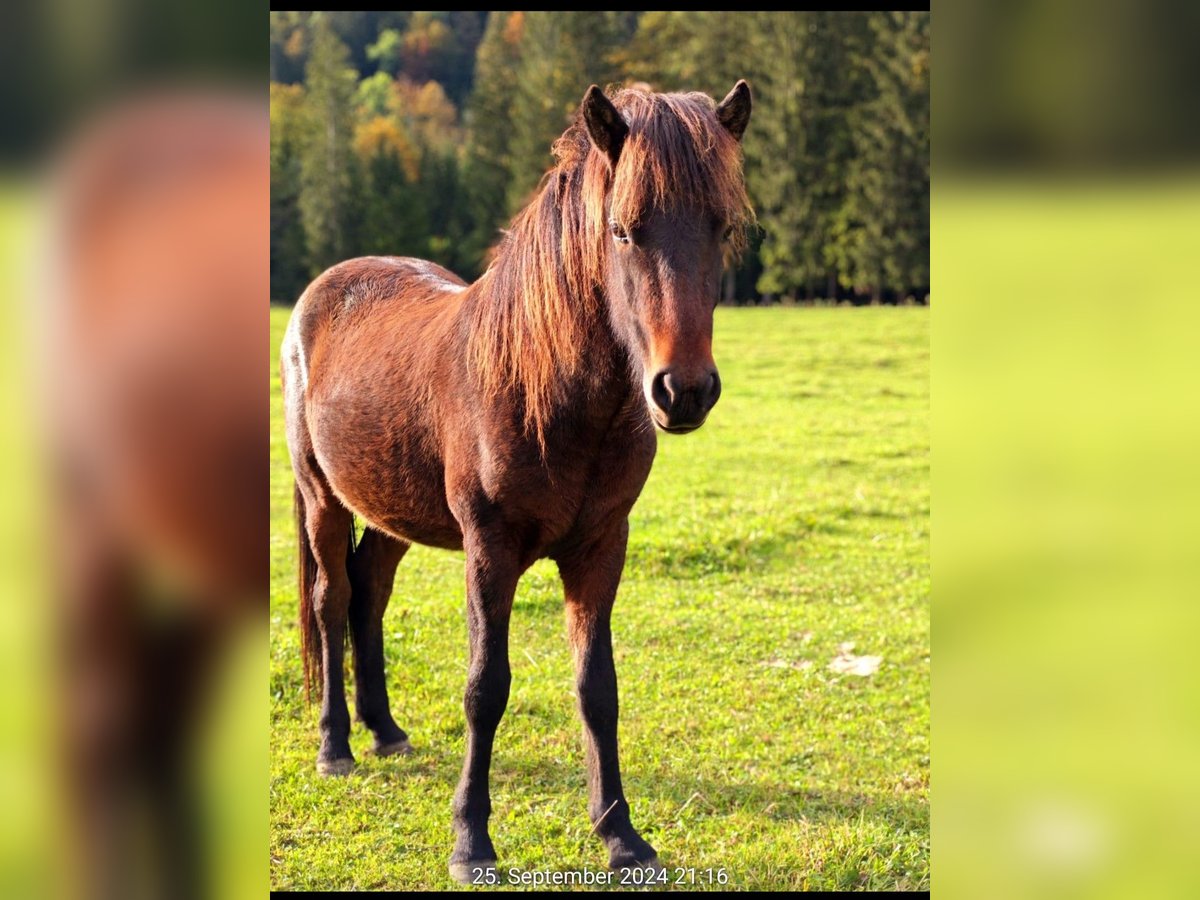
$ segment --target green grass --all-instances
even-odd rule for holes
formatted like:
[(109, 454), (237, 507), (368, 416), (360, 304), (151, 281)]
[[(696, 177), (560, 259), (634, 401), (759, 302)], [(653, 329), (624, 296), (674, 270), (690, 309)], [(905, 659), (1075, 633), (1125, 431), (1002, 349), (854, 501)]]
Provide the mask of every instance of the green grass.
[[(724, 869), (732, 889), (925, 889), (929, 883), (929, 314), (922, 308), (804, 309), (719, 309), (714, 343), (724, 394), (705, 429), (685, 438), (661, 436), (654, 470), (632, 517), (628, 560), (612, 623), (620, 687), (623, 775), (635, 823), (669, 868)], [(461, 554), (415, 547), (402, 563), (385, 624), (389, 691), (395, 716), (418, 750), (408, 759), (367, 757), (369, 737), (357, 722), (350, 739), (360, 766), (348, 779), (320, 779), (315, 772), (317, 709), (304, 704), (297, 628), (291, 483), (278, 386), (278, 347), (289, 311), (272, 309), (271, 880), (275, 888), (452, 888), (446, 868), (451, 847), (450, 806), (464, 751), (463, 690), (467, 649)], [(545, 560), (528, 571), (518, 590), (511, 632), (512, 693), (493, 759), (491, 832), (503, 870), (601, 869), (607, 859), (587, 820), (582, 747), (556, 569)], [(884, 662), (873, 676), (837, 675), (827, 667), (845, 641)]]

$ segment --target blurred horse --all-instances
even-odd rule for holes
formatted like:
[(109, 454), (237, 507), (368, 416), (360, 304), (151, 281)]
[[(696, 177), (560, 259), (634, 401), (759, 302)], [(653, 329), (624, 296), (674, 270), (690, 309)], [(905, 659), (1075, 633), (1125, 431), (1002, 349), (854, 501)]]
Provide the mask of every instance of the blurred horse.
[(261, 100), (176, 93), (134, 101), (96, 120), (69, 148), (52, 185), (57, 206), (48, 263), (46, 372), (56, 539), (64, 554), (60, 575), (63, 720), (71, 816), (80, 858), (72, 890), (92, 896), (205, 896), (207, 874), (191, 753), (205, 700), (232, 631), (251, 612), (265, 617), (267, 570), (261, 539), (267, 534), (268, 414), (259, 382), (268, 323), (268, 274), (265, 223), (269, 206), (268, 121)]

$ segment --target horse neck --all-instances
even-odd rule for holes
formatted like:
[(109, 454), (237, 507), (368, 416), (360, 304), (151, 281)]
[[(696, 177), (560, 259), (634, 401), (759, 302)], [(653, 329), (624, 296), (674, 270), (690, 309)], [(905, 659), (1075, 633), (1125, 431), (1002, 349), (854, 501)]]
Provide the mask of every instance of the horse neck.
[(564, 376), (554, 407), (553, 421), (575, 423), (564, 432), (570, 436), (567, 443), (572, 454), (581, 451), (580, 435), (590, 434), (600, 441), (614, 439), (615, 433), (628, 430), (637, 419), (624, 414), (631, 404), (644, 405), (640, 387), (632, 376), (625, 348), (616, 337), (608, 320), (607, 302), (594, 313), (595, 321), (589, 323), (583, 354), (574, 372)]
[[(552, 417), (559, 418), (563, 415), (602, 418), (610, 416), (634, 394), (640, 392), (631, 373), (626, 350), (614, 332), (610, 319), (606, 292), (595, 287), (594, 303), (582, 298), (573, 298), (570, 308), (579, 319), (564, 326), (573, 331), (579, 356), (574, 367), (560, 372)], [(517, 304), (522, 299), (518, 296), (501, 295), (502, 287), (509, 282), (488, 272), (472, 286), (463, 308), (469, 318), (476, 319), (474, 305)], [(508, 324), (514, 328), (518, 326), (515, 315), (509, 317)]]
[(609, 315), (608, 298), (603, 290), (598, 290), (595, 308), (587, 314), (581, 358), (574, 372), (565, 378), (564, 394), (583, 394), (607, 403), (627, 395), (636, 388), (630, 369), (626, 350), (614, 331)]

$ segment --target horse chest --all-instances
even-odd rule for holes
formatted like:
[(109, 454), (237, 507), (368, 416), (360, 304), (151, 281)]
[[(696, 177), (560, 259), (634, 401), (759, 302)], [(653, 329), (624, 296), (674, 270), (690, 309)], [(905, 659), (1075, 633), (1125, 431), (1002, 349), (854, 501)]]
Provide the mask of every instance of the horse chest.
[(633, 431), (619, 430), (585, 446), (578, 443), (552, 448), (541, 464), (509, 472), (504, 489), (500, 492), (510, 519), (529, 533), (537, 535), (535, 555), (550, 555), (556, 545), (587, 539), (625, 519), (640, 494), (651, 469), (656, 447), (654, 432), (639, 428)]
[(587, 486), (572, 525), (572, 530), (582, 536), (605, 529), (609, 525), (626, 518), (639, 496), (649, 471), (649, 462), (645, 465), (599, 470)]

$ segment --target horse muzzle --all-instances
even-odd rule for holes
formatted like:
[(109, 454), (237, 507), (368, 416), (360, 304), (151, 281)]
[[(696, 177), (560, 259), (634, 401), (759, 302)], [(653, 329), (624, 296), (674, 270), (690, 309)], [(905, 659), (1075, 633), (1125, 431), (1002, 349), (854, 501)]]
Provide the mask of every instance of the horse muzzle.
[(657, 427), (668, 433), (683, 434), (696, 430), (702, 425), (720, 397), (721, 383), (717, 370), (713, 367), (689, 377), (685, 376), (670, 368), (660, 370), (651, 379), (646, 391), (651, 416)]

